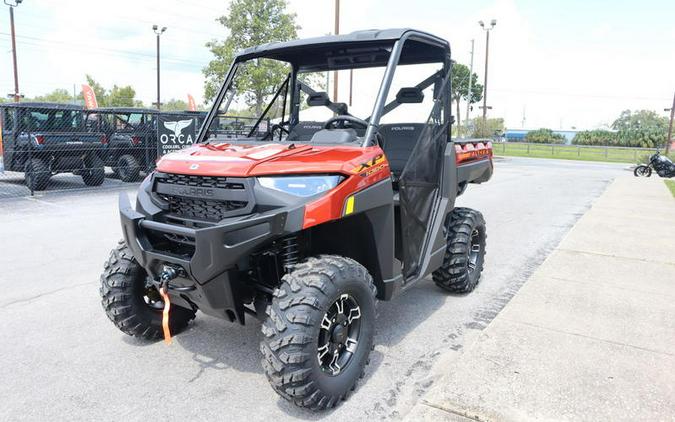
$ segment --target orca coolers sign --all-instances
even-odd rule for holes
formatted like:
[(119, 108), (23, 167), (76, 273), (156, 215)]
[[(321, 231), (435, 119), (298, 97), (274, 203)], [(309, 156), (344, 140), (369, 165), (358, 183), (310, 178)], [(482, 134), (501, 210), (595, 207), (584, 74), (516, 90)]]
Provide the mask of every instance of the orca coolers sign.
[(169, 116), (160, 114), (158, 118), (158, 156), (162, 156), (168, 153), (182, 149), (193, 144), (196, 140), (197, 126), (197, 120), (188, 116)]

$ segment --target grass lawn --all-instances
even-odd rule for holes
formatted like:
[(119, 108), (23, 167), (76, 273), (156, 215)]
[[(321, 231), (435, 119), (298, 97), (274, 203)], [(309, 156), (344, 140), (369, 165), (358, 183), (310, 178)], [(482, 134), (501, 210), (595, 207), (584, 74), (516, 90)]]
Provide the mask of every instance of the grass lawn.
[(675, 181), (671, 180), (664, 180), (664, 181), (666, 185), (669, 189), (674, 198), (675, 198)]
[(493, 150), (495, 155), (541, 158), (548, 158), (608, 162), (629, 163), (634, 164), (648, 160), (648, 156), (654, 152), (643, 150), (638, 150), (631, 148), (613, 148), (607, 149), (603, 147), (587, 147), (579, 148), (573, 145), (556, 145), (554, 146), (505, 142), (503, 143), (493, 143)]

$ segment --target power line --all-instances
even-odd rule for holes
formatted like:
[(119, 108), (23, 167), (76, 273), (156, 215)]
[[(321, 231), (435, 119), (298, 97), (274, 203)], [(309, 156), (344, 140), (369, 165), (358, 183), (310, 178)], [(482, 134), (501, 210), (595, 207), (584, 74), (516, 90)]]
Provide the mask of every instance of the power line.
[[(23, 36), (17, 36), (17, 38), (22, 39), (21, 44), (29, 45), (39, 47), (46, 47), (40, 44), (54, 44), (56, 48), (66, 49), (76, 51), (83, 51), (92, 54), (100, 53), (104, 51), (120, 57), (133, 57), (146, 58), (151, 60), (154, 59), (154, 55), (145, 53), (127, 51), (75, 43), (69, 43), (58, 40), (49, 40), (37, 37)], [(163, 59), (176, 64), (183, 64), (192, 67), (201, 69), (202, 66), (195, 65), (194, 61), (187, 60), (174, 57), (163, 57)], [(8, 37), (11, 35), (0, 31), (0, 36)]]

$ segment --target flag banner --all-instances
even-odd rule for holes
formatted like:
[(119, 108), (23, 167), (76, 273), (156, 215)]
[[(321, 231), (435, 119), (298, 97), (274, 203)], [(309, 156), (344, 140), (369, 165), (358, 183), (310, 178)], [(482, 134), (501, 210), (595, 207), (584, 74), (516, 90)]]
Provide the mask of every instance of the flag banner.
[(91, 87), (86, 84), (82, 84), (82, 93), (84, 98), (85, 104), (85, 109), (93, 109), (98, 108), (97, 100), (95, 93)]
[(192, 95), (191, 94), (187, 94), (188, 100), (188, 110), (191, 111), (197, 111), (196, 108), (196, 104), (194, 99)]

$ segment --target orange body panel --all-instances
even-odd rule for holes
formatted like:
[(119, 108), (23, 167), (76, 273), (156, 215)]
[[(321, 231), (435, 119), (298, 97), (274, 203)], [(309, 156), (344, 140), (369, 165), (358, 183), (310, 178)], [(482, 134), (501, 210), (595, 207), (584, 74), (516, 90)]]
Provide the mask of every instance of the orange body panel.
[(342, 217), (345, 201), (349, 196), (373, 184), (391, 177), (389, 165), (381, 148), (377, 146), (364, 148), (359, 146), (320, 146), (296, 145), (292, 148), (283, 144), (240, 145), (222, 144), (199, 144), (164, 156), (158, 161), (157, 170), (161, 172), (191, 175), (210, 176), (241, 177), (310, 174), (341, 174), (346, 178), (336, 187), (320, 198), (306, 205), (303, 228), (306, 228)]
[(460, 144), (455, 144), (456, 162), (459, 165), (481, 160), (490, 159), (493, 157), (492, 142), (486, 142), (478, 141), (476, 142), (471, 142)]

